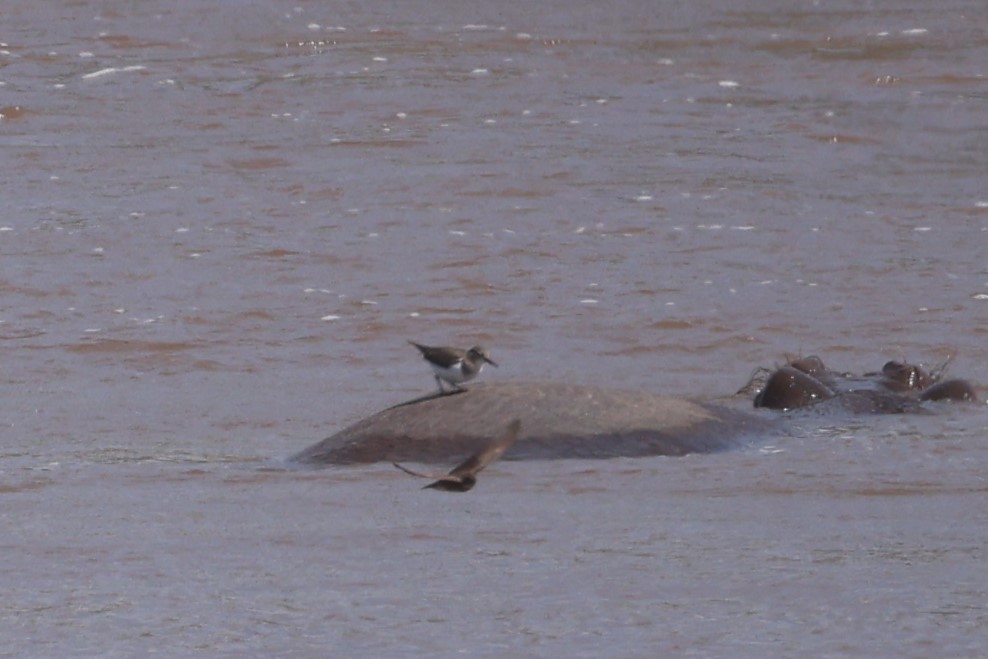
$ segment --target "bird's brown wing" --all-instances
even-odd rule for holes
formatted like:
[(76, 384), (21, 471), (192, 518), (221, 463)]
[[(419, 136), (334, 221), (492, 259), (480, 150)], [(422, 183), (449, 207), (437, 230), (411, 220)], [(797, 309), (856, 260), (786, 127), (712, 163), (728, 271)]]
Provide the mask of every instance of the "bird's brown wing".
[(413, 476), (435, 480), (441, 480), (447, 478), (447, 475), (443, 474), (430, 474), (416, 471), (408, 468), (396, 462), (391, 463), (397, 468)]
[(520, 433), (521, 423), (519, 419), (515, 419), (507, 427), (504, 433), (485, 447), (470, 456), (462, 463), (449, 472), (449, 476), (460, 477), (468, 475), (474, 476), (491, 463), (500, 458), (517, 439)]
[(410, 340), (408, 342), (417, 348), (427, 360), (442, 367), (447, 368), (452, 366), (458, 361), (464, 357), (465, 352), (461, 350), (444, 347), (434, 347), (422, 345)]

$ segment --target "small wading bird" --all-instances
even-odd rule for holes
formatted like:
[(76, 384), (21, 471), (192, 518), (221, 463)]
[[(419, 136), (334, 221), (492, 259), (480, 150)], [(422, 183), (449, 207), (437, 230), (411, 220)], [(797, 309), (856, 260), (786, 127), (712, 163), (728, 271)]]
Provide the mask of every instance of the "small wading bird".
[(416, 347), (435, 372), (435, 378), (441, 393), (446, 393), (442, 383), (447, 382), (453, 386), (455, 391), (462, 391), (461, 383), (471, 380), (479, 374), (487, 362), (495, 367), (499, 366), (490, 357), (487, 350), (479, 346), (475, 346), (466, 351), (448, 347), (432, 347), (419, 344), (409, 340), (410, 344)]
[(395, 467), (411, 475), (436, 480), (432, 483), (423, 487), (446, 491), (467, 492), (475, 486), (477, 479), (477, 474), (489, 464), (500, 458), (517, 439), (519, 435), (521, 424), (520, 420), (516, 419), (509, 424), (502, 435), (472, 455), (445, 475), (421, 473), (407, 468), (396, 462), (392, 462)]

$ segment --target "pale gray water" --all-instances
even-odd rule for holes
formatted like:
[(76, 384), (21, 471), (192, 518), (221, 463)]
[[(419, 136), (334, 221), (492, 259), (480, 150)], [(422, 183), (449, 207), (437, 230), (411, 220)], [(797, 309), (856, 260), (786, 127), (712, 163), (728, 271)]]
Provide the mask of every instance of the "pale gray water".
[(100, 2), (38, 3), (14, 0), (0, 14), (0, 150), (5, 199), (0, 224), (0, 353), (3, 363), (0, 468), (5, 596), (0, 604), (0, 656), (323, 656), (333, 654), (525, 656), (981, 656), (988, 641), (986, 406), (960, 407), (921, 418), (800, 419), (790, 436), (766, 437), (761, 450), (677, 459), (498, 463), (467, 496), (427, 492), (389, 466), (307, 472), (279, 470), (278, 461), (371, 412), (434, 387), (430, 372), (404, 340), (488, 345), (501, 366), (485, 379), (548, 377), (712, 398), (737, 390), (755, 366), (814, 351), (839, 370), (869, 370), (892, 358), (934, 363), (957, 352), (950, 374), (988, 384), (988, 9), (980, 2), (539, 3)]

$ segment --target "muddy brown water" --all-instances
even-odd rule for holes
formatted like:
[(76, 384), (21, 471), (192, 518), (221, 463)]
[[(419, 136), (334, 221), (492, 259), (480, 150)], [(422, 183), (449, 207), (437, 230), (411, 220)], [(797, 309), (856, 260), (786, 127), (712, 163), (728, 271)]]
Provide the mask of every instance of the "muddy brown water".
[(405, 341), (487, 345), (502, 368), (484, 371), (485, 380), (546, 379), (716, 399), (737, 390), (755, 366), (779, 364), (786, 354), (818, 353), (838, 370), (875, 370), (890, 358), (935, 364), (956, 352), (950, 375), (988, 384), (988, 10), (982, 1), (609, 3), (29, 2), (5, 2), (0, 23), (0, 166), (4, 178), (0, 241), (2, 599), (0, 617), (1, 656), (287, 656), (366, 655), (587, 656), (981, 656), (988, 642), (986, 405), (943, 407), (933, 416), (870, 418), (801, 417), (748, 450), (680, 458), (499, 462), (464, 496), (427, 492), (388, 465), (305, 471), (284, 469), (283, 459), (383, 407), (429, 392), (433, 376)]

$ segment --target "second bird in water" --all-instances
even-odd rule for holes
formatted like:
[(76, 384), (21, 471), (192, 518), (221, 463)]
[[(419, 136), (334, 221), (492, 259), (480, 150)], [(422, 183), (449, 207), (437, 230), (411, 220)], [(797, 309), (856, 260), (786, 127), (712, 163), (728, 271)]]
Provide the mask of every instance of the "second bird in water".
[(480, 449), (446, 474), (432, 474), (420, 472), (410, 469), (396, 462), (391, 463), (397, 468), (411, 475), (434, 480), (431, 484), (426, 485), (423, 489), (436, 489), (445, 491), (464, 492), (471, 490), (477, 482), (477, 474), (490, 464), (501, 457), (514, 443), (518, 438), (520, 432), (521, 424), (520, 419), (515, 419), (507, 427), (502, 435)]

